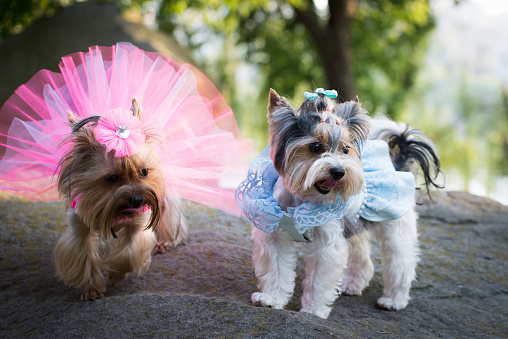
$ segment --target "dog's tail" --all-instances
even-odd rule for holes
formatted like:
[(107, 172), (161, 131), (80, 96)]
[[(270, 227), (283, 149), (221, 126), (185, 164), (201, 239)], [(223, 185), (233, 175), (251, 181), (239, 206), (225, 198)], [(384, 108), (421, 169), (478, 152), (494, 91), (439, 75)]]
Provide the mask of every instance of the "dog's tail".
[(408, 171), (413, 172), (416, 176), (421, 173), (424, 179), (425, 187), (430, 197), (429, 189), (432, 185), (436, 188), (444, 188), (437, 183), (437, 178), (441, 172), (439, 155), (433, 142), (422, 132), (416, 129), (411, 128), (409, 125), (401, 123), (398, 124), (390, 120), (384, 119), (373, 119), (373, 126), (369, 135), (369, 139), (385, 140), (388, 144), (391, 158), (394, 166), (397, 171)]

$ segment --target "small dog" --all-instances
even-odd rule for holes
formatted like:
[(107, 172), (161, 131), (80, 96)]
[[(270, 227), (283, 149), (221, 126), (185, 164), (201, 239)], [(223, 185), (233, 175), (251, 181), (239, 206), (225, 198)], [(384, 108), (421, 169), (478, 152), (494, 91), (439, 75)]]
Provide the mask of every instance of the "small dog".
[[(381, 246), (383, 258), (384, 293), (377, 303), (382, 309), (401, 310), (408, 304), (410, 286), (415, 277), (415, 269), (418, 261), (417, 216), (409, 199), (410, 206), (401, 214), (399, 210), (393, 212), (396, 220), (370, 221), (364, 218), (365, 211), (369, 212), (371, 192), (364, 168), (362, 148), (369, 138), (371, 119), (356, 98), (352, 101), (339, 103), (333, 91), (316, 90), (296, 111), (285, 98), (280, 97), (272, 88), (268, 100), (270, 158), (278, 175), (273, 188), (273, 198), (279, 206), (267, 208), (270, 198), (261, 207), (269, 216), (260, 217), (242, 202), (248, 191), (265, 185), (262, 179), (241, 185), (237, 191), (237, 200), (253, 223), (252, 236), (254, 243), (253, 262), (260, 292), (252, 294), (253, 305), (282, 309), (293, 295), (297, 257), (293, 234), (303, 236), (306, 271), (304, 280), (301, 312), (311, 313), (326, 319), (331, 311), (331, 306), (343, 289), (345, 294), (359, 295), (368, 284), (374, 271), (369, 249), (369, 234), (373, 234)], [(416, 142), (410, 129), (398, 134), (398, 139), (381, 127), (371, 138), (389, 138), (394, 163), (405, 169), (414, 159), (427, 165), (422, 167), (428, 179), (430, 164), (436, 164), (439, 170), (439, 161), (432, 147), (424, 142)], [(404, 171), (403, 180), (411, 188), (402, 190), (414, 198), (414, 176)], [(291, 232), (284, 226), (288, 212), (293, 213), (294, 222), (299, 232)], [(271, 231), (261, 230), (258, 223), (261, 219), (270, 221)], [(251, 203), (256, 205), (263, 196), (256, 193)], [(388, 155), (387, 144), (376, 141), (382, 151), (384, 146)], [(269, 218), (278, 214), (275, 228)], [(331, 212), (336, 213), (335, 217), (325, 218)], [(397, 177), (388, 158), (393, 173), (392, 177)], [(272, 213), (279, 207), (283, 211)], [(354, 235), (347, 240), (347, 233)]]
[[(83, 300), (92, 300), (103, 297), (107, 284), (106, 273), (111, 284), (118, 284), (131, 272), (137, 270), (139, 275), (145, 273), (150, 266), (152, 253), (164, 252), (171, 247), (186, 242), (188, 235), (187, 223), (179, 208), (179, 200), (166, 193), (165, 182), (156, 150), (158, 137), (147, 130), (129, 130), (125, 125), (118, 126), (117, 134), (122, 132), (124, 137), (134, 138), (137, 131), (139, 139), (139, 148), (124, 157), (118, 157), (119, 149), (113, 150), (105, 143), (99, 142), (98, 133), (102, 133), (97, 126), (105, 117), (92, 117), (78, 121), (73, 114), (69, 112), (69, 120), (73, 127), (71, 135), (63, 142), (71, 146), (60, 160), (58, 178), (58, 190), (68, 206), (67, 219), (68, 228), (65, 233), (59, 240), (54, 251), (54, 260), (57, 273), (66, 284), (75, 287), (81, 291)], [(138, 101), (133, 98), (131, 112), (126, 109), (121, 114), (127, 115), (127, 119), (142, 119), (142, 112)]]

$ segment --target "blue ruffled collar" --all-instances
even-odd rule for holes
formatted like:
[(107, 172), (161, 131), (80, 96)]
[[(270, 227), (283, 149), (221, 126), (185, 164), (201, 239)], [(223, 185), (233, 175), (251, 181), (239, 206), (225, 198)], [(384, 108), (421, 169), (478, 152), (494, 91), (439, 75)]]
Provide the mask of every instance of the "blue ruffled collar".
[(306, 202), (295, 208), (290, 206), (286, 212), (281, 209), (273, 197), (273, 191), (275, 184), (279, 177), (270, 158), (270, 146), (266, 147), (257, 158), (250, 163), (247, 179), (240, 184), (235, 193), (236, 201), (247, 217), (256, 227), (265, 232), (270, 233), (277, 230), (281, 221), (284, 216), (294, 218), (294, 225), (298, 233), (302, 234), (313, 227), (321, 225), (331, 220), (341, 219), (347, 214), (351, 219), (356, 220), (360, 217), (367, 220), (375, 222), (397, 219), (406, 213), (414, 204), (415, 185), (413, 173), (395, 171), (388, 153), (388, 146), (384, 141), (372, 140), (365, 143), (362, 152), (362, 165), (364, 170), (365, 184), (365, 190), (361, 194), (352, 197), (345, 203), (339, 195), (334, 204), (325, 204)]
[(300, 234), (313, 227), (321, 225), (330, 220), (342, 218), (348, 211), (352, 204), (354, 199), (352, 198), (345, 203), (339, 196), (334, 204), (321, 204), (310, 202), (305, 202), (297, 207), (289, 207), (286, 212), (281, 209), (273, 197), (273, 190), (279, 176), (270, 157), (270, 146), (267, 146), (255, 160), (250, 163), (247, 179), (241, 183), (236, 192), (235, 197), (238, 204), (242, 209), (247, 217), (256, 227), (265, 232), (270, 233), (276, 231), (282, 218), (285, 216), (294, 218), (295, 227)]

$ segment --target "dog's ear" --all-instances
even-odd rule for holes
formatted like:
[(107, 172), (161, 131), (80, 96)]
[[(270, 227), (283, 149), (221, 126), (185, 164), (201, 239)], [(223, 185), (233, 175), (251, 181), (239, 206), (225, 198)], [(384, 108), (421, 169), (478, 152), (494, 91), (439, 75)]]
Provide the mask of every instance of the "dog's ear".
[(269, 123), (274, 122), (274, 118), (276, 121), (276, 116), (280, 113), (285, 114), (289, 113), (295, 116), (295, 111), (288, 101), (283, 97), (281, 97), (274, 89), (270, 89), (268, 100), (268, 104), (267, 109), (268, 113), (267, 115)]
[(74, 115), (72, 111), (68, 110), (67, 113), (68, 113), (68, 117), (69, 123), (72, 125), (70, 126), (74, 126), (79, 119), (79, 118)]
[(268, 108), (267, 106), (268, 114), (270, 115), (278, 105), (281, 98), (277, 92), (274, 89), (270, 88), (268, 99)]
[(301, 137), (303, 133), (298, 124), (298, 118), (296, 115), (296, 111), (284, 97), (280, 97), (275, 90), (271, 89), (270, 90), (268, 101), (268, 114), (267, 114), (269, 126), (269, 140), (271, 148), (271, 159), (273, 160), (275, 168), (281, 173), (285, 167), (285, 151), (286, 145), (295, 139)]
[(138, 101), (136, 97), (133, 97), (132, 102), (131, 110), (133, 111), (133, 115), (137, 117), (140, 121), (142, 116), (142, 111), (141, 106)]
[(351, 101), (346, 102), (339, 104), (338, 108), (336, 111), (337, 116), (341, 119), (348, 129), (351, 138), (353, 143), (359, 149), (363, 143), (367, 138), (369, 132), (370, 126), (370, 118), (367, 111), (363, 107), (356, 96), (355, 99)]

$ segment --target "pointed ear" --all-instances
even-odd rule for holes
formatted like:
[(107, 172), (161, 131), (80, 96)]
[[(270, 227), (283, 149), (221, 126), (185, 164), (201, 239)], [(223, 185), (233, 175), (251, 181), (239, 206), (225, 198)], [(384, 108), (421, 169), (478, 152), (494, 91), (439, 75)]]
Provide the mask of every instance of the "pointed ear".
[(289, 111), (291, 111), (295, 115), (295, 111), (289, 103), (285, 98), (280, 96), (275, 90), (271, 89), (270, 90), (268, 100), (268, 104), (267, 109), (268, 113), (267, 115), (269, 123), (272, 123), (274, 119), (277, 114), (273, 114), (281, 108), (283, 108), (283, 111), (287, 113)]
[(268, 105), (267, 110), (268, 108), (268, 114), (272, 114), (271, 113), (278, 105), (278, 103), (280, 100), (281, 99), (279, 95), (276, 91), (271, 88), (270, 88), (268, 100)]
[(137, 117), (140, 121), (142, 116), (142, 111), (141, 106), (138, 101), (136, 97), (133, 97), (132, 101), (132, 105), (131, 110), (133, 111), (133, 115)]
[(68, 114), (68, 119), (71, 125), (75, 125), (76, 123), (79, 119), (74, 115), (72, 111), (68, 110), (67, 112)]
[(337, 116), (345, 123), (343, 123), (348, 129), (353, 143), (358, 149), (361, 145), (367, 138), (369, 132), (370, 126), (370, 118), (367, 111), (363, 108), (361, 103), (357, 102), (356, 100), (352, 100), (347, 102), (341, 103), (336, 111)]
[(357, 96), (356, 95), (353, 99), (354, 102), (359, 103), (359, 97)]

